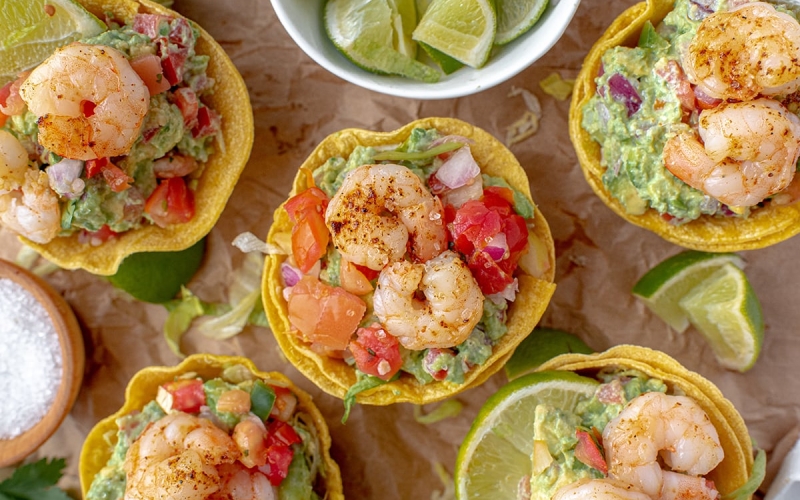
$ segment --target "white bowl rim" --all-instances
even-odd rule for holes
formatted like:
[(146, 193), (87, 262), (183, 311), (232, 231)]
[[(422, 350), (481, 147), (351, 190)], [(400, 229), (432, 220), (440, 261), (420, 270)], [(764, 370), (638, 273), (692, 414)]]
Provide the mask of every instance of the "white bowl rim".
[[(444, 75), (438, 83), (424, 83), (401, 77), (374, 74), (360, 68), (345, 57), (336, 49), (325, 33), (322, 16), (323, 0), (270, 0), (277, 17), (294, 42), (315, 62), (330, 72), (346, 81), (376, 92), (401, 97), (426, 100), (454, 98), (470, 95), (495, 86), (517, 75), (535, 62), (554, 46), (566, 30), (580, 4), (580, 0), (550, 0), (544, 14), (531, 30), (512, 42), (499, 48), (500, 53), (493, 54), (487, 64), (479, 70), (464, 67), (450, 75)], [(316, 39), (314, 43), (307, 38), (293, 22), (291, 8), (296, 13), (300, 9), (307, 12), (312, 9), (309, 3), (318, 3), (320, 15), (315, 23), (304, 23)], [(513, 58), (507, 55), (518, 51), (528, 54), (523, 58), (519, 57)]]

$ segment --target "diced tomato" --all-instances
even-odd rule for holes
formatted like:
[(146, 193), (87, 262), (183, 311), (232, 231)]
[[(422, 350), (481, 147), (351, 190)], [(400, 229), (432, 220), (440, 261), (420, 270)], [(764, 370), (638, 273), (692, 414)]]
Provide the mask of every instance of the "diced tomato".
[(178, 85), (183, 79), (184, 66), (188, 55), (188, 49), (181, 47), (170, 46), (166, 40), (159, 42), (161, 61), (163, 72), (171, 86)]
[(423, 366), (426, 372), (428, 372), (435, 380), (440, 381), (445, 379), (448, 374), (448, 370), (444, 368), (435, 371), (433, 368), (434, 363), (442, 356), (453, 358), (454, 356), (452, 351), (448, 349), (430, 348), (427, 352), (423, 361)]
[(690, 112), (695, 109), (695, 92), (678, 62), (674, 60), (670, 60), (667, 65), (656, 70), (656, 74), (665, 80), (668, 88), (674, 92), (681, 104), (682, 109)]
[(435, 172), (429, 176), (428, 180), (428, 184), (430, 191), (434, 194), (440, 194), (447, 190), (447, 186), (443, 183), (436, 176)]
[(191, 129), (197, 125), (197, 119), (199, 102), (196, 94), (190, 87), (182, 87), (175, 90), (172, 95), (174, 103), (177, 105), (183, 116), (185, 125)]
[(575, 458), (586, 465), (599, 471), (606, 475), (608, 474), (608, 466), (599, 445), (594, 440), (588, 432), (580, 430), (576, 430), (576, 435), (578, 442), (575, 449)]
[(310, 342), (316, 342), (335, 349), (344, 350), (366, 311), (366, 303), (360, 298), (339, 287), (332, 287), (321, 282), (313, 276), (305, 275), (291, 290), (288, 301), (288, 310), (290, 323)]
[(170, 88), (170, 84), (163, 72), (161, 64), (161, 60), (157, 55), (151, 54), (147, 54), (138, 57), (130, 61), (131, 66), (148, 88), (150, 95), (153, 96), (162, 93)]
[(197, 125), (192, 130), (193, 137), (200, 138), (215, 134), (220, 129), (220, 118), (218, 114), (206, 106), (198, 108), (197, 119)]
[(480, 250), (490, 239), (502, 230), (502, 219), (499, 211), (491, 210), (480, 200), (471, 200), (462, 205), (456, 212), (453, 222), (449, 227), (452, 241), (454, 241), (456, 250), (468, 256), (476, 250)]
[(136, 14), (134, 17), (133, 30), (149, 37), (154, 40), (160, 35), (159, 28), (161, 22), (168, 22), (171, 18), (167, 16), (155, 14)]
[(188, 413), (196, 413), (200, 411), (200, 407), (206, 405), (206, 397), (203, 388), (203, 382), (199, 379), (183, 379), (167, 383), (162, 386), (173, 398), (172, 405), (172, 409), (174, 409)]
[(476, 251), (469, 257), (468, 264), (471, 271), (482, 291), (485, 295), (489, 295), (502, 292), (505, 288), (513, 282), (513, 276), (509, 273), (502, 269), (498, 262), (495, 262), (486, 252), (480, 251)]
[(327, 206), (328, 201), (327, 194), (315, 187), (306, 190), (294, 196), (287, 201), (284, 207), (293, 223), (292, 230), (292, 252), (298, 267), (303, 273), (307, 273), (326, 252), (330, 237), (323, 215)]
[(26, 105), (19, 92), (20, 88), (30, 73), (30, 71), (26, 71), (19, 74), (15, 80), (0, 88), (0, 114), (8, 116), (14, 116), (22, 114), (26, 110)]
[(176, 153), (165, 156), (157, 160), (153, 164), (153, 171), (156, 177), (162, 179), (176, 177), (182, 177), (187, 175), (194, 171), (199, 165), (196, 159), (190, 156), (181, 155)]
[(8, 117), (4, 112), (6, 108), (6, 104), (10, 93), (10, 89), (12, 82), (7, 83), (7, 84), (0, 88), (0, 128), (4, 125)]
[(297, 397), (290, 389), (277, 386), (270, 386), (276, 394), (276, 398), (271, 411), (269, 415), (283, 422), (288, 421), (294, 413), (297, 403)]
[(357, 368), (368, 375), (372, 375), (387, 381), (391, 379), (399, 370), (403, 363), (396, 337), (389, 334), (378, 324), (374, 324), (368, 328), (358, 328), (356, 334), (357, 338), (351, 341), (348, 346), (355, 359)]
[(109, 158), (99, 158), (97, 159), (91, 159), (86, 161), (84, 167), (86, 171), (87, 178), (91, 178), (98, 174), (100, 174), (105, 166), (109, 164)]
[(168, 38), (170, 42), (183, 47), (187, 47), (193, 36), (191, 27), (186, 19), (182, 18), (175, 18), (171, 23)]
[(514, 202), (513, 193), (511, 189), (500, 186), (486, 186), (483, 191), (483, 199), (484, 205), (491, 208), (496, 208), (502, 215), (513, 213), (513, 206)]
[(352, 263), (343, 258), (340, 260), (340, 271), (339, 275), (341, 287), (347, 291), (356, 295), (364, 295), (372, 291), (373, 287), (368, 278)]
[(266, 441), (268, 447), (277, 444), (281, 444), (287, 446), (302, 442), (301, 438), (290, 424), (279, 420), (273, 420), (268, 423), (267, 428), (267, 436)]
[(287, 476), (289, 467), (293, 458), (294, 454), (293, 450), (288, 446), (280, 444), (276, 444), (267, 448), (267, 464), (258, 468), (260, 471), (265, 474), (273, 486), (278, 486)]
[(102, 173), (104, 178), (111, 189), (115, 192), (121, 192), (129, 188), (134, 179), (129, 176), (117, 166), (109, 162), (106, 166), (102, 168)]
[(166, 227), (167, 225), (187, 222), (193, 218), (195, 210), (194, 200), (192, 191), (187, 187), (183, 178), (178, 177), (163, 180), (148, 198), (145, 204), (145, 211), (156, 224), (161, 227)]
[(104, 224), (98, 231), (91, 232), (84, 230), (80, 233), (78, 239), (80, 243), (88, 243), (94, 246), (98, 246), (119, 234), (112, 230), (111, 230), (109, 226)]
[(361, 272), (367, 279), (371, 281), (375, 279), (379, 276), (380, 272), (379, 270), (374, 270), (362, 265), (354, 264), (352, 265)]

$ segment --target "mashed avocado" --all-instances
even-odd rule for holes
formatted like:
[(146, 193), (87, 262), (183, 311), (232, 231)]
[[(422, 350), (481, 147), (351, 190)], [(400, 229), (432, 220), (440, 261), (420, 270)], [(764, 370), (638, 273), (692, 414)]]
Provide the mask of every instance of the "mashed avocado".
[[(688, 122), (695, 119), (683, 109), (675, 88), (670, 82), (680, 60), (680, 55), (694, 36), (705, 14), (698, 5), (687, 0), (676, 0), (674, 9), (655, 30), (650, 24), (645, 26), (638, 47), (613, 47), (602, 56), (602, 74), (595, 79), (598, 93), (583, 106), (582, 126), (602, 148), (602, 165), (607, 168), (601, 180), (611, 194), (621, 202), (627, 212), (635, 215), (642, 214), (649, 208), (672, 217), (678, 222), (693, 220), (701, 216), (729, 213), (718, 201), (687, 185), (666, 170), (662, 160), (663, 147), (668, 139), (680, 132), (689, 129)], [(713, 10), (720, 9), (723, 5), (716, 5)]]
[(542, 404), (537, 406), (534, 412), (534, 442), (545, 443), (552, 461), (538, 473), (531, 476), (531, 493), (530, 500), (548, 500), (562, 487), (584, 478), (604, 478), (603, 473), (579, 461), (575, 456), (575, 448), (578, 442), (576, 431), (581, 430), (602, 432), (608, 422), (617, 416), (629, 401), (646, 392), (666, 392), (666, 386), (661, 380), (652, 378), (634, 370), (601, 372), (598, 376), (604, 383), (599, 386), (591, 398), (578, 403), (574, 412)]

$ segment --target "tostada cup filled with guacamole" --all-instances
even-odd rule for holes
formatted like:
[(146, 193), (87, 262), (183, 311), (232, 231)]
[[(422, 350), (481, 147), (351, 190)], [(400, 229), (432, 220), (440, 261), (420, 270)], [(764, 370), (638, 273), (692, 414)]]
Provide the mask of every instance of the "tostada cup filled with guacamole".
[[(755, 468), (753, 446), (742, 417), (714, 384), (661, 352), (624, 344), (596, 354), (564, 354), (544, 363), (538, 370), (503, 387), (487, 401), (463, 443), (455, 470), (457, 499), (512, 498), (559, 500), (596, 498), (712, 500), (722, 498), (750, 498), (763, 478), (763, 457)], [(495, 462), (505, 454), (503, 479), (489, 480), (502, 472)], [(514, 432), (502, 426), (514, 425)]]
[(589, 52), (576, 83), (570, 110), (570, 134), (587, 181), (604, 202), (621, 217), (684, 247), (708, 251), (733, 251), (766, 247), (800, 232), (800, 177), (795, 175), (800, 147), (799, 67), (794, 63), (800, 55), (800, 27), (793, 12), (764, 2), (665, 0), (649, 0), (629, 8), (617, 18)]
[(259, 371), (248, 358), (201, 354), (191, 356), (174, 367), (152, 367), (141, 370), (129, 382), (123, 407), (113, 415), (99, 422), (88, 435), (81, 452), (80, 475), (83, 498), (87, 500), (121, 500), (125, 498), (188, 498), (187, 492), (197, 495), (191, 498), (235, 498), (244, 491), (253, 492), (247, 497), (304, 500), (343, 498), (340, 470), (329, 454), (331, 440), (326, 423), (310, 397), (280, 373)]
[(272, 331), (287, 358), (325, 392), (345, 399), (346, 409), (354, 402), (383, 405), (399, 402), (425, 403), (443, 399), (481, 382), (498, 371), (539, 320), (554, 290), (554, 248), (547, 222), (531, 199), (527, 175), (509, 150), (488, 133), (462, 121), (446, 118), (425, 118), (388, 133), (346, 128), (325, 138), (300, 167), (288, 200), (276, 210), (267, 241), (275, 251), (266, 258), (262, 297)]
[[(242, 79), (223, 49), (200, 27), (171, 10), (148, 0), (82, 0), (81, 18), (88, 27), (78, 39), (59, 47), (38, 65), (23, 69), (0, 89), (0, 159), (4, 167), (0, 173), (0, 224), (18, 233), (28, 245), (59, 266), (70, 269), (81, 268), (97, 274), (114, 275), (120, 262), (132, 252), (175, 251), (189, 247), (208, 233), (220, 215), (250, 154), (253, 138), (253, 123), (248, 94)], [(58, 18), (58, 4), (50, 18)]]

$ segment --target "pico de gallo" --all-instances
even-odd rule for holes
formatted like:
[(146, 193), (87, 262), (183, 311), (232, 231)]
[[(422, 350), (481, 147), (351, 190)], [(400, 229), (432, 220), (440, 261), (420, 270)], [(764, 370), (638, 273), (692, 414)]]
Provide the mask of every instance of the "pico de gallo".
[[(346, 404), (358, 392), (403, 376), (413, 377), (421, 384), (443, 381), (463, 384), (465, 374), (491, 357), (493, 347), (506, 332), (508, 304), (516, 299), (519, 265), (536, 267), (530, 262), (528, 223), (534, 214), (534, 206), (526, 196), (514, 190), (503, 179), (482, 174), (470, 150), (470, 140), (461, 136), (443, 135), (435, 129), (416, 128), (402, 144), (384, 148), (358, 145), (347, 158), (333, 157), (307, 175), (309, 188), (291, 197), (284, 206), (292, 223), (290, 256), (280, 265), (290, 322), (297, 335), (317, 353), (342, 359), (355, 368), (358, 380), (345, 398)], [(482, 316), (465, 341), (457, 345), (413, 350), (405, 348), (381, 323), (372, 306), (377, 281), (381, 272), (347, 261), (337, 249), (325, 220), (326, 207), (341, 187), (347, 174), (361, 166), (382, 163), (402, 165), (418, 176), (428, 191), (440, 199), (444, 208), (447, 250), (454, 251), (468, 267), (484, 298)]]
[[(118, 418), (117, 441), (107, 465), (96, 475), (87, 493), (86, 500), (122, 500), (126, 492), (126, 474), (125, 465), (129, 449), (150, 425), (170, 414), (181, 412), (208, 420), (228, 434), (242, 451), (236, 460), (249, 470), (249, 474), (263, 474), (272, 486), (276, 500), (318, 500), (324, 492), (315, 491), (316, 479), (324, 474), (317, 432), (311, 417), (298, 407), (298, 397), (283, 382), (258, 379), (243, 365), (233, 365), (224, 370), (221, 377), (204, 380), (191, 372), (159, 386), (157, 396), (140, 410)], [(254, 421), (261, 430), (258, 439), (264, 440), (256, 445), (250, 429), (244, 430), (242, 426), (252, 426)]]
[[(23, 73), (0, 89), (0, 128), (16, 137), (27, 152), (29, 166), (47, 174), (46, 184), (57, 195), (60, 223), (44, 236), (30, 238), (43, 244), (55, 237), (78, 233), (81, 242), (97, 246), (120, 233), (151, 223), (161, 227), (188, 222), (195, 216), (194, 191), (203, 169), (203, 165), (214, 151), (214, 138), (220, 135), (221, 116), (202, 102), (202, 97), (214, 91), (215, 81), (207, 75), (209, 56), (196, 53), (195, 45), (200, 33), (184, 18), (142, 13), (136, 15), (128, 25), (116, 19), (105, 19), (108, 30), (96, 36), (81, 40), (84, 44), (112, 47), (123, 54), (149, 91), (149, 104), (137, 138), (127, 153), (119, 156), (80, 160), (62, 157), (40, 145), (38, 117), (28, 109), (19, 92), (30, 72)], [(87, 118), (93, 114), (94, 104), (86, 100), (81, 110)]]

